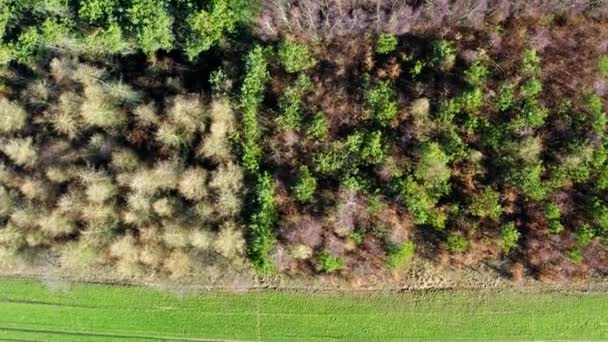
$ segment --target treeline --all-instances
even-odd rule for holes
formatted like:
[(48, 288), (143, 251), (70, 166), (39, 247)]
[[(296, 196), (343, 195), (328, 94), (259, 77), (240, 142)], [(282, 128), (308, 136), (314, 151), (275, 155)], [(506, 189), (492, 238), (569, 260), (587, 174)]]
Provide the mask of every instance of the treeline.
[(189, 60), (194, 60), (199, 54), (215, 45), (226, 35), (234, 32), (239, 24), (251, 20), (258, 5), (256, 1), (232, 0), (189, 1), (157, 0), (103, 0), (67, 1), (3, 0), (0, 4), (0, 65), (4, 65), (13, 60), (26, 65), (56, 52), (99, 57), (103, 56), (141, 52), (151, 55), (160, 50), (168, 51), (177, 50), (184, 54)]

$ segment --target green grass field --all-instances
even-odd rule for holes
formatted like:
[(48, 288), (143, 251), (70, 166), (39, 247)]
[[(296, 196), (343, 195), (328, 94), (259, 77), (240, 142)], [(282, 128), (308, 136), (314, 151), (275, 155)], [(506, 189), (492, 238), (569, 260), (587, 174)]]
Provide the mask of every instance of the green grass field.
[(264, 291), (232, 294), (219, 292), (182, 296), (145, 288), (80, 284), (71, 286), (69, 290), (49, 290), (40, 282), (24, 280), (0, 280), (0, 341), (72, 341), (219, 340), (306, 341), (346, 340), (351, 341), (455, 340), (608, 340), (608, 294), (525, 293), (512, 291), (500, 292), (447, 292), (391, 294), (312, 294), (288, 292)]

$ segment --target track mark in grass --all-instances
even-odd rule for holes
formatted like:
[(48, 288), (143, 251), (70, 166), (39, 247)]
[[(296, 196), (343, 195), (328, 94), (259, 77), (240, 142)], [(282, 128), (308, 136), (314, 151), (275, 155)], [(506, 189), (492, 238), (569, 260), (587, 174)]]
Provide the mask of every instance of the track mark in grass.
[(181, 341), (219, 342), (249, 342), (246, 340), (235, 340), (217, 339), (195, 338), (164, 336), (141, 335), (123, 334), (118, 334), (95, 332), (85, 332), (62, 330), (41, 329), (27, 328), (19, 328), (0, 326), (0, 331), (5, 331), (29, 333), (40, 333), (58, 335), (89, 337), (105, 337), (115, 339), (124, 339), (133, 340), (133, 339), (146, 340)]
[(5, 298), (1, 299), (0, 298), (0, 303), (22, 304), (29, 305), (37, 305), (58, 306), (65, 307), (84, 308), (88, 308), (93, 309), (97, 307), (93, 306), (80, 305), (68, 304), (49, 302), (41, 301), (21, 300), (3, 299)]

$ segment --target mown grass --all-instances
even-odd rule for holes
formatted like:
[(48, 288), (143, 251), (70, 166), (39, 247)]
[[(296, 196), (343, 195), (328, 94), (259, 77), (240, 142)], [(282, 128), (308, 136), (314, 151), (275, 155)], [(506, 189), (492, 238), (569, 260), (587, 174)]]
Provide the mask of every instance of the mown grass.
[(50, 290), (40, 282), (25, 280), (0, 280), (0, 340), (89, 341), (130, 340), (134, 341), (177, 338), (282, 341), (319, 341), (340, 339), (351, 341), (430, 340), (597, 340), (608, 339), (608, 294), (529, 293), (514, 291), (492, 292), (437, 292), (392, 294), (319, 294), (267, 291), (240, 293), (213, 292), (193, 295), (179, 295), (146, 288), (81, 284), (72, 285), (69, 289)]

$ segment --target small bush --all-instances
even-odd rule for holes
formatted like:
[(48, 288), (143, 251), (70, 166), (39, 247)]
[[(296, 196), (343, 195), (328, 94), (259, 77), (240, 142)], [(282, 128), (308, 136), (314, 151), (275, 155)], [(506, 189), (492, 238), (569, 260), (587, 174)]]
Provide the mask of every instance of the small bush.
[(478, 62), (476, 62), (467, 69), (464, 74), (466, 82), (470, 85), (474, 87), (482, 87), (484, 86), (489, 73), (488, 69), (483, 65)]
[(288, 41), (284, 41), (280, 44), (278, 52), (279, 60), (288, 72), (294, 73), (309, 69), (314, 66), (317, 62), (311, 54), (308, 48), (304, 45)]
[(385, 149), (382, 142), (382, 131), (374, 131), (374, 132), (365, 136), (365, 140), (361, 149), (361, 158), (367, 163), (373, 165), (378, 165), (383, 163), (386, 157)]
[(498, 98), (496, 101), (496, 110), (502, 112), (509, 110), (514, 105), (515, 101), (515, 85), (511, 82), (504, 82), (500, 87), (498, 93)]
[(23, 108), (17, 104), (9, 101), (5, 98), (3, 96), (0, 100), (0, 133), (7, 134), (17, 132), (25, 127), (27, 118), (27, 114)]
[(245, 241), (241, 229), (234, 224), (230, 223), (226, 223), (221, 229), (216, 239), (213, 244), (213, 247), (216, 252), (227, 258), (232, 259), (238, 257), (242, 255), (245, 249)]
[(207, 194), (207, 187), (206, 183), (207, 179), (207, 173), (204, 169), (200, 168), (190, 168), (185, 171), (181, 176), (178, 187), (180, 193), (184, 198), (195, 201), (198, 201), (204, 198)]
[(554, 234), (558, 234), (562, 232), (564, 228), (560, 221), (561, 215), (560, 209), (558, 205), (553, 202), (550, 202), (545, 205), (545, 218), (547, 222), (548, 226), (550, 232)]
[(445, 71), (450, 70), (454, 66), (456, 58), (456, 50), (452, 42), (445, 40), (438, 40), (433, 42), (432, 53), (432, 60), (434, 64), (440, 66), (441, 69)]
[(539, 164), (527, 165), (520, 169), (512, 170), (510, 175), (508, 177), (509, 181), (514, 185), (520, 188), (524, 195), (533, 200), (542, 200), (546, 195), (549, 190), (546, 185), (541, 179), (545, 169), (541, 163), (537, 163)]
[(12, 139), (2, 145), (2, 151), (16, 164), (22, 166), (29, 167), (33, 167), (36, 163), (38, 155), (36, 147), (34, 146), (32, 137), (25, 138), (18, 138)]
[(344, 262), (342, 258), (338, 256), (334, 256), (330, 255), (328, 251), (324, 250), (318, 255), (319, 263), (319, 268), (324, 272), (329, 273), (333, 273), (342, 270), (344, 266)]
[(156, 109), (154, 104), (150, 102), (151, 103), (142, 104), (136, 107), (133, 111), (139, 125), (144, 126), (150, 126), (155, 125), (159, 123), (159, 117), (157, 113), (156, 114)]
[(296, 198), (302, 203), (307, 203), (313, 201), (317, 185), (317, 182), (315, 178), (310, 172), (307, 166), (301, 166), (299, 172), (297, 184), (294, 186), (294, 190)]
[(102, 203), (109, 200), (114, 198), (118, 193), (118, 188), (111, 180), (107, 179), (104, 179), (92, 182), (87, 185), (86, 192), (87, 199), (92, 202), (97, 203)]
[(447, 238), (447, 246), (449, 251), (453, 253), (462, 253), (467, 251), (469, 247), (469, 242), (463, 234), (459, 232), (451, 232)]
[(413, 241), (406, 241), (398, 245), (394, 246), (389, 249), (387, 259), (387, 263), (391, 268), (395, 269), (399, 269), (406, 265), (413, 257), (415, 253), (415, 249)]
[(119, 150), (112, 152), (111, 161), (112, 166), (116, 171), (123, 172), (128, 172), (136, 170), (140, 165), (140, 161), (137, 155), (133, 151), (126, 149), (122, 149), (124, 150)]
[(514, 223), (510, 221), (510, 223), (503, 225), (501, 229), (501, 247), (503, 252), (507, 253), (517, 247), (519, 240), (521, 236), (520, 232), (517, 230)]
[(313, 249), (308, 246), (301, 244), (299, 244), (291, 248), (289, 252), (291, 256), (297, 259), (304, 260), (309, 259), (313, 254)]
[(313, 117), (308, 126), (306, 132), (306, 134), (309, 138), (317, 140), (322, 142), (327, 139), (329, 127), (326, 116), (323, 112), (317, 112)]
[(525, 75), (529, 76), (533, 76), (539, 74), (541, 70), (541, 60), (537, 53), (537, 51), (533, 49), (527, 49), (523, 52), (522, 61), (522, 68)]
[(488, 187), (481, 194), (475, 197), (471, 205), (471, 213), (475, 216), (486, 218), (490, 218), (495, 220), (499, 219), (502, 213), (502, 208), (500, 204), (500, 194), (492, 189)]
[(235, 120), (233, 112), (229, 101), (226, 99), (212, 101), (210, 117), (211, 115), (211, 123), (208, 136), (204, 140), (202, 146), (198, 152), (199, 156), (220, 161), (226, 161), (231, 159), (231, 145), (229, 139), (234, 130), (235, 125), (234, 120)]
[(111, 128), (116, 128), (124, 125), (127, 121), (127, 117), (126, 113), (116, 106), (106, 91), (101, 86), (94, 84), (85, 87), (85, 99), (81, 107), (80, 113), (83, 120), (86, 124), (92, 127)]
[(139, 192), (151, 195), (160, 190), (166, 190), (175, 189), (179, 181), (180, 167), (174, 162), (163, 161), (165, 162), (160, 162), (152, 169), (142, 169), (136, 172), (130, 182), (130, 187)]
[(387, 126), (398, 116), (398, 108), (396, 98), (392, 84), (387, 81), (382, 81), (373, 86), (368, 92), (366, 98), (369, 106), (373, 113), (376, 120), (383, 126)]
[(398, 41), (397, 37), (387, 33), (382, 33), (378, 35), (375, 49), (378, 54), (388, 54), (394, 51), (397, 47)]
[(543, 85), (540, 80), (536, 79), (538, 78), (533, 77), (524, 82), (522, 86), (521, 87), (521, 96), (526, 99), (533, 99), (535, 98), (542, 93), (543, 89)]
[(439, 194), (446, 192), (448, 186), (448, 182), (451, 176), (451, 170), (448, 164), (449, 159), (438, 143), (424, 143), (420, 149), (419, 158), (414, 175), (417, 179), (421, 181), (424, 187), (432, 191), (432, 193)]
[(598, 67), (600, 74), (603, 78), (608, 79), (608, 55), (605, 55), (601, 56), (598, 62)]

